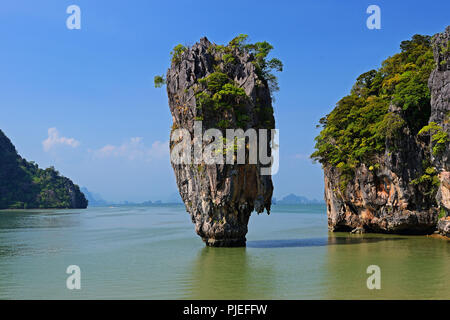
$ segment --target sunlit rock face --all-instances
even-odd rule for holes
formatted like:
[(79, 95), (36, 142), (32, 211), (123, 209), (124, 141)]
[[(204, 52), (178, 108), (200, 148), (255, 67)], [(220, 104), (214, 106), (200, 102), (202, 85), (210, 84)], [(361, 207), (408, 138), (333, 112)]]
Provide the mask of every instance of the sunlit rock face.
[[(327, 205), (328, 225), (331, 231), (355, 231), (359, 230), (371, 232), (408, 234), (425, 234), (432, 233), (435, 229), (438, 211), (432, 200), (423, 196), (415, 187), (408, 183), (409, 171), (416, 172), (411, 168), (406, 168), (397, 171), (391, 157), (386, 157), (379, 161), (382, 165), (375, 174), (362, 164), (356, 171), (354, 179), (347, 184), (343, 191), (338, 183), (339, 179), (336, 169), (329, 167), (325, 169), (325, 200)], [(400, 158), (401, 153), (391, 155)]]
[[(339, 170), (331, 166), (324, 166), (325, 192), (325, 200), (327, 205), (328, 225), (331, 231), (379, 232), (413, 234), (428, 234), (434, 232), (437, 228), (440, 233), (448, 236), (450, 227), (450, 174), (449, 170), (450, 152), (449, 142), (446, 145), (445, 150), (438, 155), (432, 154), (435, 143), (430, 137), (424, 141), (420, 139), (406, 127), (396, 142), (394, 147), (387, 139), (385, 153), (376, 160), (379, 166), (376, 171), (362, 164), (355, 171), (354, 177), (345, 185), (340, 184), (341, 178)], [(436, 68), (432, 71), (428, 83), (431, 95), (431, 112), (429, 122), (433, 122), (442, 127), (446, 133), (450, 135), (450, 53), (446, 48), (450, 39), (450, 26), (442, 33), (436, 34), (432, 39), (433, 49)], [(424, 174), (423, 161), (431, 158), (432, 165), (437, 172), (440, 182), (436, 197), (432, 196), (411, 181)], [(401, 109), (392, 104), (388, 110), (395, 114), (402, 115)], [(438, 221), (439, 214), (447, 216)]]
[[(266, 209), (269, 214), (273, 189), (271, 175), (262, 175), (260, 170), (267, 166), (259, 160), (255, 164), (232, 164), (208, 163), (196, 160), (195, 146), (200, 146), (201, 152), (206, 152), (206, 148), (215, 138), (198, 140), (198, 131), (203, 135), (207, 129), (218, 128), (225, 138), (225, 128), (241, 128), (245, 131), (249, 128), (274, 128), (274, 121), (271, 96), (268, 84), (259, 77), (253, 63), (254, 56), (234, 47), (228, 62), (224, 62), (224, 52), (220, 52), (208, 39), (202, 38), (199, 42), (188, 48), (171, 65), (166, 77), (167, 91), (170, 109), (173, 119), (170, 148), (172, 154), (177, 145), (183, 141), (182, 136), (177, 137), (177, 129), (187, 129), (192, 140), (189, 145), (192, 151), (189, 157), (191, 163), (172, 164), (180, 194), (195, 226), (196, 233), (210, 246), (244, 246), (246, 241), (247, 225), (252, 211), (260, 213)], [(217, 72), (226, 75), (235, 87), (243, 89), (246, 93), (237, 98), (232, 96), (225, 108), (212, 108), (205, 105), (200, 101), (209, 84), (201, 80)], [(269, 134), (265, 145), (269, 156), (271, 138)], [(201, 120), (201, 128), (197, 125)], [(262, 142), (258, 142), (259, 148)]]

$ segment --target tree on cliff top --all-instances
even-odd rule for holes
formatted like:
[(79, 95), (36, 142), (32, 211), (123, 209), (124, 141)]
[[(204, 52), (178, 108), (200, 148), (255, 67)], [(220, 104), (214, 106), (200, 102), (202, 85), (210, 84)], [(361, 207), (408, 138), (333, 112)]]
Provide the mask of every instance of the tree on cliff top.
[[(223, 57), (224, 63), (232, 63), (234, 60), (232, 53), (233, 49), (237, 49), (241, 51), (247, 52), (253, 55), (255, 59), (254, 62), (258, 75), (262, 79), (267, 82), (270, 90), (272, 94), (277, 91), (279, 91), (278, 80), (272, 71), (276, 71), (280, 72), (283, 71), (283, 64), (279, 59), (275, 58), (268, 60), (268, 56), (273, 49), (272, 45), (266, 41), (253, 43), (248, 43), (248, 35), (244, 34), (240, 34), (232, 39), (226, 46), (220, 45), (214, 45), (215, 49), (224, 53)], [(171, 52), (171, 63), (180, 63), (182, 55), (188, 48), (178, 43)], [(164, 76), (158, 75), (154, 77), (154, 84), (156, 88), (162, 87), (165, 83)]]

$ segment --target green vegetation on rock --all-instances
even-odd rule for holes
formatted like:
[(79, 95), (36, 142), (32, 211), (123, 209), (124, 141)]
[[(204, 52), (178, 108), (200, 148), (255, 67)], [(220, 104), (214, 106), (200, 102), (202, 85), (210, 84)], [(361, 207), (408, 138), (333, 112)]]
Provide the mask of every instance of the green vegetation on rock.
[[(248, 119), (249, 116), (245, 117), (247, 112), (245, 108), (248, 97), (243, 89), (236, 86), (236, 84), (226, 74), (219, 72), (215, 72), (200, 80), (199, 81), (200, 86), (196, 93), (197, 109), (204, 114), (209, 113), (217, 113), (222, 114), (227, 111), (234, 112), (237, 118), (242, 120), (238, 123), (239, 128), (245, 126), (244, 119)], [(220, 119), (216, 125), (220, 128), (226, 128), (229, 124), (229, 120), (224, 119)]]
[[(274, 46), (265, 41), (253, 43), (248, 43), (248, 35), (240, 34), (225, 45), (209, 44), (207, 48), (208, 60), (212, 62), (212, 68), (213, 72), (208, 74), (203, 78), (196, 80), (196, 83), (184, 89), (185, 94), (192, 89), (195, 95), (196, 109), (195, 120), (216, 119), (214, 123), (207, 124), (225, 129), (230, 125), (245, 129), (251, 118), (249, 111), (249, 98), (244, 90), (235, 80), (233, 75), (240, 62), (244, 60), (253, 64), (257, 76), (256, 87), (268, 87), (272, 100), (274, 91), (279, 91), (278, 80), (273, 71), (283, 71), (283, 63), (277, 58), (267, 59)], [(266, 106), (257, 98), (252, 109), (257, 115), (258, 123), (261, 128), (274, 128), (273, 108)], [(171, 51), (172, 63), (176, 65), (181, 62), (181, 56), (188, 48), (180, 44)], [(164, 76), (156, 75), (154, 79), (155, 87), (159, 88), (166, 84)]]
[(172, 55), (171, 61), (176, 64), (180, 62), (181, 60), (181, 56), (184, 51), (186, 51), (187, 48), (181, 44), (177, 44), (179, 45), (175, 46), (171, 52), (171, 57)]
[[(256, 74), (258, 75), (260, 85), (267, 84), (273, 99), (273, 93), (279, 90), (277, 78), (272, 71), (283, 71), (283, 64), (278, 58), (266, 59), (273, 48), (267, 41), (252, 43), (248, 43), (248, 35), (240, 34), (229, 42), (227, 46), (213, 44), (208, 50), (209, 53), (215, 56), (215, 72), (204, 78), (198, 81), (204, 87), (198, 89), (196, 94), (197, 102), (197, 107), (205, 111), (205, 108), (212, 108), (217, 111), (226, 109), (233, 110), (236, 120), (237, 126), (244, 129), (250, 118), (245, 107), (247, 97), (243, 89), (238, 87), (236, 83), (227, 75), (223, 69), (237, 61), (237, 56), (246, 53), (251, 54), (253, 58), (252, 62), (255, 67)], [(271, 128), (274, 126), (273, 119), (273, 109), (267, 107), (262, 109), (257, 104), (254, 109), (258, 114), (264, 127)], [(218, 121), (218, 126), (222, 128), (228, 123), (222, 119)]]
[(159, 88), (163, 86), (164, 84), (165, 86), (166, 80), (165, 82), (164, 76), (156, 75), (154, 78), (154, 82), (155, 88)]
[(440, 65), (445, 66), (447, 62), (447, 58), (450, 54), (450, 41), (447, 41), (447, 46), (441, 45), (440, 52), (439, 51), (440, 55), (444, 58), (440, 61)]
[[(244, 34), (240, 34), (232, 40), (231, 40), (226, 48), (231, 49), (229, 48), (235, 49), (236, 48), (242, 51), (252, 54), (255, 58), (253, 62), (256, 68), (257, 73), (260, 78), (267, 82), (271, 92), (272, 93), (279, 91), (278, 81), (277, 77), (273, 73), (274, 70), (279, 72), (283, 71), (283, 64), (279, 59), (275, 58), (268, 60), (266, 59), (273, 48), (271, 44), (266, 41), (253, 43), (248, 43), (248, 35)], [(225, 55), (227, 60), (229, 59), (229, 55)], [(220, 48), (224, 48), (223, 46)]]
[(443, 218), (446, 217), (446, 209), (445, 211), (444, 207), (441, 207), (439, 212), (438, 219), (438, 220)]
[[(320, 120), (321, 132), (315, 139), (315, 152), (310, 156), (324, 165), (329, 165), (339, 168), (340, 172), (345, 176), (351, 177), (356, 167), (363, 163), (370, 166), (376, 163), (378, 156), (384, 153), (386, 146), (386, 140), (391, 141), (395, 148), (395, 141), (407, 126), (411, 134), (417, 134), (422, 127), (426, 126), (430, 115), (430, 92), (427, 85), (428, 78), (435, 65), (429, 36), (414, 35), (411, 40), (402, 42), (400, 46), (401, 52), (390, 57), (383, 62), (381, 68), (367, 72), (359, 76), (349, 95), (340, 100), (332, 112)], [(389, 105), (396, 105), (396, 111), (390, 111)], [(438, 141), (443, 140), (440, 135)]]
[(42, 170), (33, 162), (29, 162), (19, 156), (11, 142), (0, 129), (0, 209), (5, 209), (56, 208), (85, 208), (87, 205), (87, 201), (84, 195), (80, 190), (70, 179), (60, 176), (59, 172), (52, 167)]
[(443, 153), (449, 140), (448, 133), (443, 130), (443, 128), (436, 123), (434, 122), (430, 122), (429, 124), (425, 126), (419, 131), (418, 135), (422, 135), (429, 134), (431, 135), (431, 140), (433, 143), (433, 155), (439, 155)]
[(423, 170), (423, 174), (415, 179), (411, 180), (411, 184), (418, 186), (420, 191), (426, 196), (428, 197), (431, 203), (435, 197), (440, 185), (440, 181), (438, 175), (438, 171), (433, 167), (431, 165), (429, 161), (425, 160), (422, 164)]

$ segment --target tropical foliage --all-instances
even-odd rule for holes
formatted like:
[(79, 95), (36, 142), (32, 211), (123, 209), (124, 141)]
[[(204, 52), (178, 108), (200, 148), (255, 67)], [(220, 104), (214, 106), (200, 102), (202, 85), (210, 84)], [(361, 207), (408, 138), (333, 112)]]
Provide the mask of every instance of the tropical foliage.
[(431, 140), (433, 144), (433, 155), (439, 155), (443, 153), (449, 140), (448, 134), (443, 129), (443, 128), (436, 123), (434, 122), (430, 122), (429, 124), (421, 129), (418, 134), (421, 135), (430, 134), (431, 136)]
[(164, 84), (165, 86), (166, 80), (165, 82), (164, 76), (156, 75), (154, 78), (154, 82), (155, 88), (159, 88), (163, 86)]
[[(324, 165), (336, 166), (344, 174), (351, 175), (359, 164), (371, 165), (376, 163), (376, 156), (382, 154), (386, 147), (386, 140), (391, 140), (395, 146), (395, 141), (402, 133), (406, 126), (412, 134), (417, 134), (422, 127), (426, 126), (430, 115), (430, 94), (427, 83), (430, 74), (435, 65), (429, 36), (414, 35), (411, 40), (403, 41), (400, 46), (401, 52), (386, 59), (378, 70), (372, 70), (359, 76), (349, 95), (340, 100), (332, 112), (320, 120), (321, 133), (316, 137), (315, 152), (310, 156)], [(388, 107), (392, 104), (397, 107), (397, 112), (390, 112)], [(438, 141), (443, 141), (440, 135)]]
[(179, 44), (175, 46), (171, 52), (171, 57), (172, 55), (171, 61), (176, 64), (180, 62), (181, 60), (181, 56), (183, 52), (187, 50), (187, 48), (181, 44)]
[(87, 207), (87, 201), (77, 185), (75, 185), (67, 178), (60, 176), (59, 172), (52, 167), (42, 170), (33, 162), (29, 162), (19, 156), (8, 138), (7, 138), (0, 129), (0, 209), (11, 208), (16, 209), (39, 208), (68, 208), (72, 207), (73, 203), (77, 203), (80, 207)]
[(250, 53), (256, 58), (253, 62), (256, 68), (259, 77), (268, 83), (271, 93), (279, 91), (278, 81), (277, 77), (273, 73), (274, 70), (279, 72), (283, 71), (283, 65), (281, 61), (277, 58), (273, 58), (269, 60), (267, 58), (269, 54), (274, 47), (266, 41), (253, 43), (248, 43), (248, 35), (244, 34), (240, 34), (232, 40), (231, 40), (226, 48), (231, 49), (237, 48), (241, 51), (245, 51)]

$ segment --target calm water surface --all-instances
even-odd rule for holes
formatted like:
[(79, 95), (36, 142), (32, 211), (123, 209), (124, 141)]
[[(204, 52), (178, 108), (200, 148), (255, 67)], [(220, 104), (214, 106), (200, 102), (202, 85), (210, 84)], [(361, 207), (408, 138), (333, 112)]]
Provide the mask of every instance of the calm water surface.
[[(450, 241), (426, 237), (379, 235), (353, 235), (327, 232), (325, 207), (320, 205), (275, 206), (270, 216), (253, 214), (250, 220), (247, 248), (207, 248), (194, 232), (194, 228), (183, 206), (168, 206), (103, 208), (90, 208), (86, 210), (0, 211), (0, 299), (241, 299), (450, 299)], [(73, 264), (81, 267), (81, 290), (66, 290), (66, 267)], [(368, 290), (366, 286), (366, 267), (377, 264), (381, 269), (381, 290)]]

